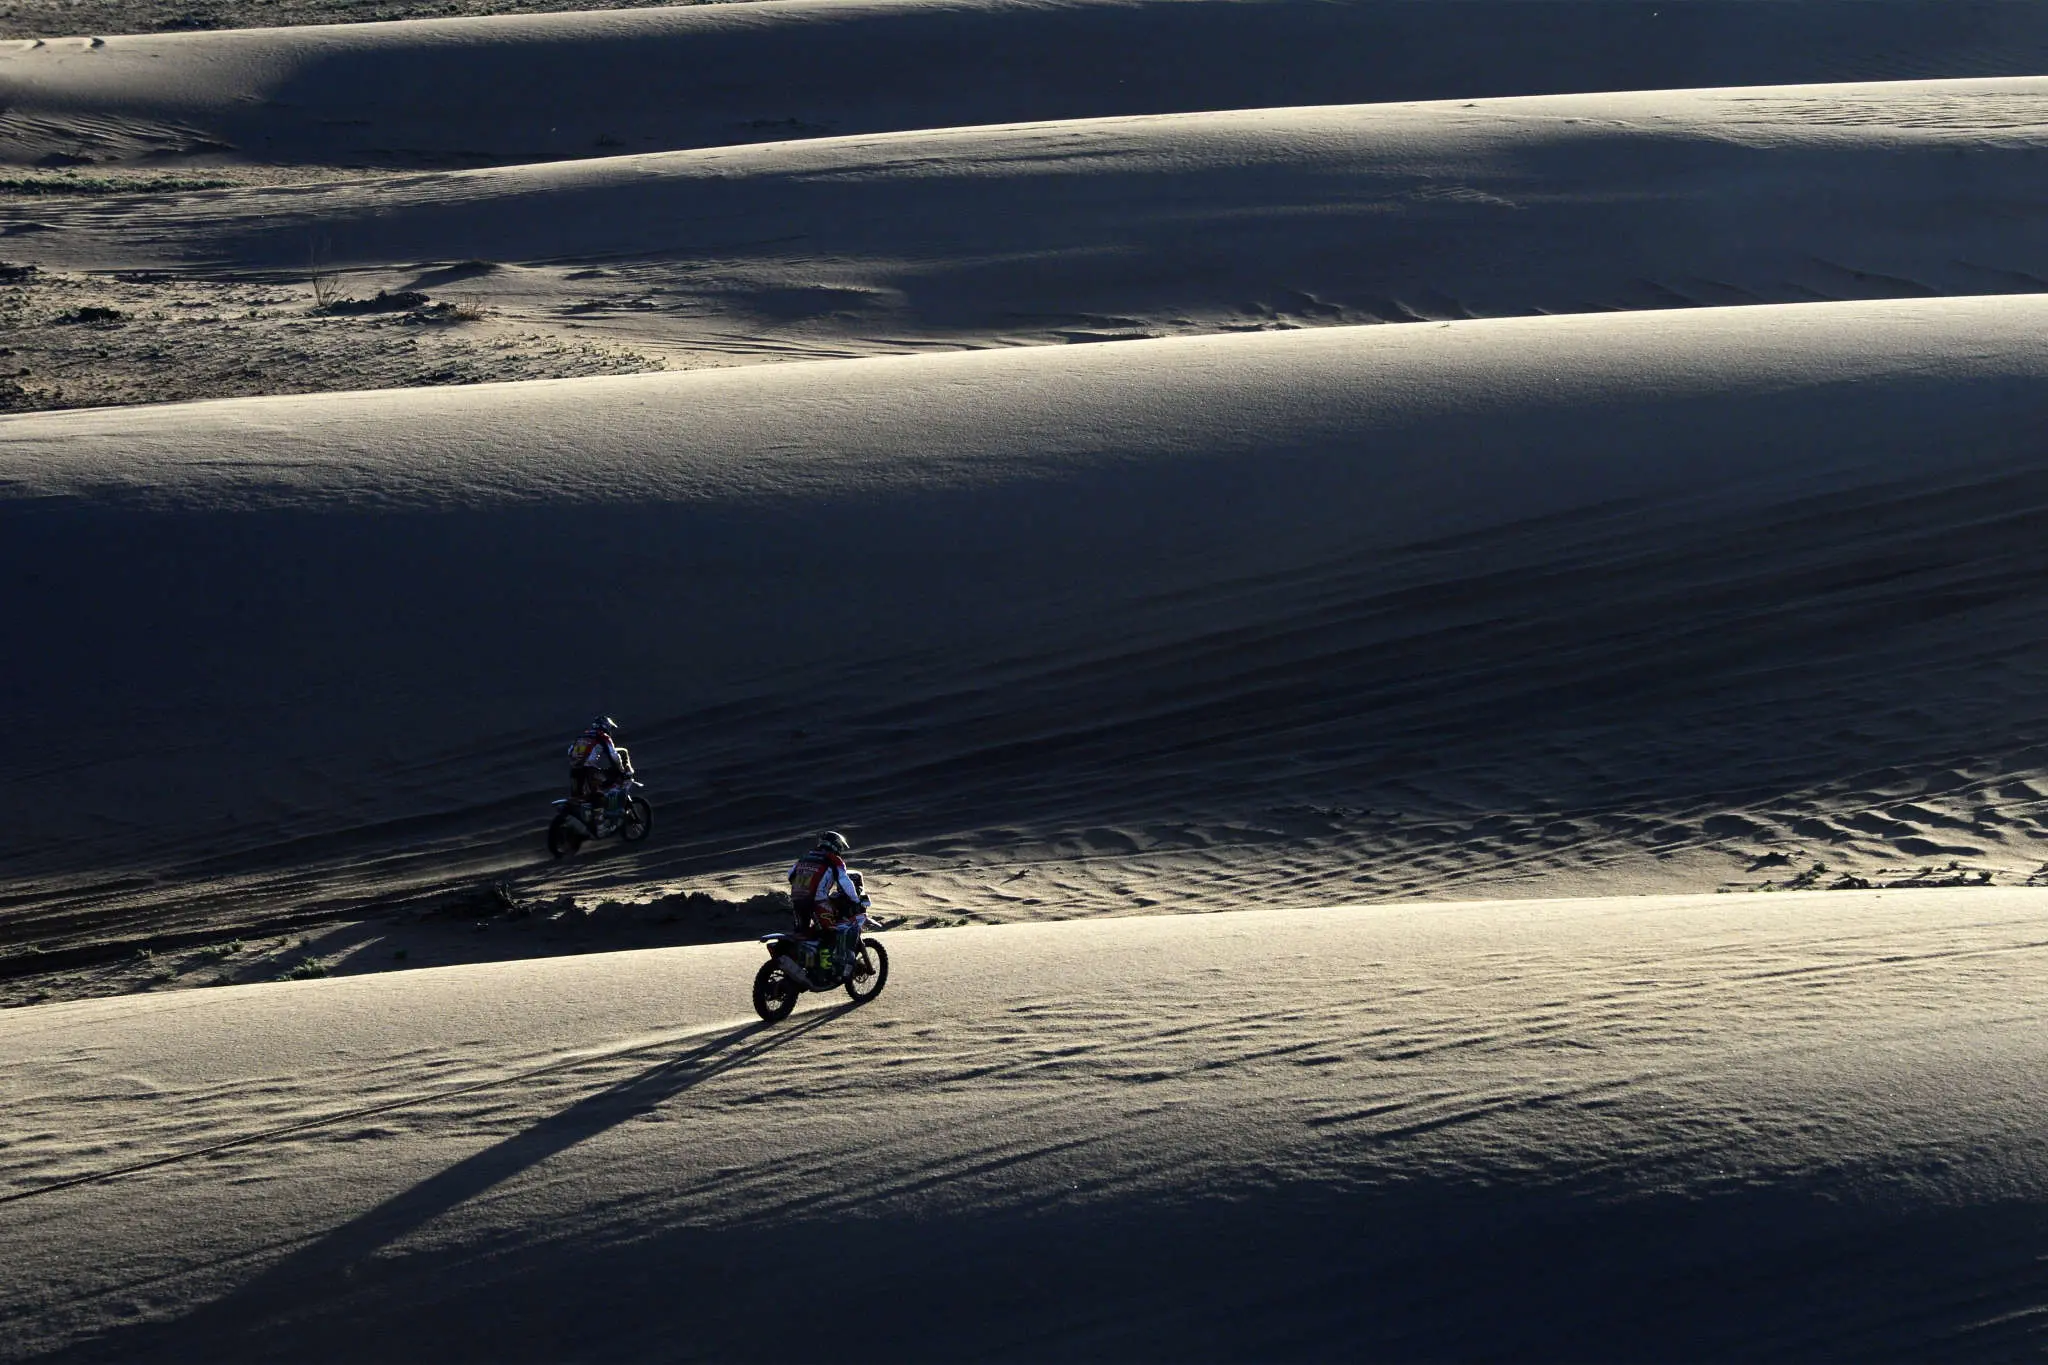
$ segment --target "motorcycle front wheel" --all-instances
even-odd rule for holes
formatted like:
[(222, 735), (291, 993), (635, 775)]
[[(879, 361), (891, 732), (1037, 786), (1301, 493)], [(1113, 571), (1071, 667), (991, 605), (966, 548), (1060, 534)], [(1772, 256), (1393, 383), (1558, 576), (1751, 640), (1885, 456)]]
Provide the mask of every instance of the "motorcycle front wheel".
[(548, 847), (552, 856), (558, 859), (575, 853), (581, 846), (584, 838), (572, 827), (571, 818), (567, 810), (557, 812), (548, 830)]
[(645, 838), (651, 831), (652, 818), (650, 804), (643, 798), (634, 796), (629, 798), (620, 823), (619, 832), (621, 839), (627, 842), (637, 842)]
[(779, 1022), (791, 1013), (802, 988), (786, 974), (778, 963), (771, 959), (762, 965), (754, 981), (753, 992), (754, 1007), (762, 1019), (770, 1023)]
[(888, 955), (885, 948), (879, 943), (863, 939), (852, 975), (845, 981), (845, 991), (856, 1004), (863, 1004), (880, 993), (887, 981), (889, 969)]

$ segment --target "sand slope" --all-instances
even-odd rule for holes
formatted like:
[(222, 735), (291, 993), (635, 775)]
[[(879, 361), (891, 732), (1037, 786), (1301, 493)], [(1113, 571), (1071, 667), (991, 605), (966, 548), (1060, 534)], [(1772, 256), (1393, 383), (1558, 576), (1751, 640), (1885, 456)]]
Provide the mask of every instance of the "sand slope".
[[(2048, 78), (1762, 88), (1196, 114), (907, 133), (438, 174), (114, 200), (52, 199), (1, 213), (26, 230), (8, 250), (41, 266), (255, 278), (300, 289), (316, 252), (348, 293), (409, 289), (486, 304), (501, 323), (624, 344), (691, 364), (1210, 333), (1230, 330), (1602, 310), (2035, 291), (2048, 276), (2037, 171), (2048, 142)], [(128, 323), (178, 347), (219, 341), (217, 326)]]
[[(17, 43), (0, 55), (0, 408), (321, 387), (328, 393), (0, 418), (0, 708), (23, 740), (0, 753), (0, 1004), (156, 986), (254, 984), (0, 1011), (0, 1357), (79, 1359), (1746, 1359), (2019, 1356), (2038, 1347), (2042, 951), (2048, 877), (2047, 267), (2041, 230), (2048, 26), (2036, 4), (1747, 0), (805, 0), (686, 9)], [(845, 828), (895, 933), (896, 979), (876, 1006), (755, 1026), (745, 992), (780, 871), (821, 825)], [(594, 709), (621, 715), (657, 808), (654, 839), (551, 862), (540, 841), (567, 740)], [(604, 377), (364, 393), (359, 386), (590, 371)]]
[[(2041, 860), (2041, 484), (2029, 435), (2042, 402), (2044, 304), (2021, 297), (1713, 310), (1297, 332), (29, 417), (0, 422), (0, 580), (21, 585), (23, 630), (69, 643), (43, 667), (6, 676), (8, 713), (66, 724), (95, 821), (41, 799), (34, 754), (10, 754), (6, 777), (10, 942), (56, 946), (82, 933), (161, 931), (509, 875), (525, 889), (761, 889), (807, 825), (853, 826), (898, 910), (1002, 918), (1527, 885), (1709, 884), (1793, 859), (1871, 874), (1961, 859), (2023, 877)], [(668, 821), (644, 854), (548, 871), (535, 857), (558, 744), (594, 701), (624, 716)]]
[(2035, 6), (1986, 0), (1463, 0), (1445, 4), (1398, 0), (1173, 0), (995, 3), (989, 0), (788, 0), (778, 3), (131, 37), (59, 40), (0, 48), (0, 158), (25, 164), (53, 154), (102, 162), (164, 157), (328, 165), (479, 165), (862, 132), (1069, 118), (1295, 105), (1820, 81), (2022, 75), (2048, 68), (2048, 21)]
[[(743, 1001), (756, 950), (734, 946), (43, 1007), (0, 1014), (3, 1197), (244, 1136), (260, 1140), (136, 1175), (11, 1201), (0, 1219), (0, 1352), (74, 1359), (723, 1359), (780, 1356), (822, 1318), (848, 1317), (854, 1333), (806, 1349), (847, 1358), (1329, 1359), (1547, 1359), (2010, 1358), (2038, 1345), (2042, 972), (2048, 893), (1990, 891), (1507, 903), (1261, 913), (895, 934), (893, 984), (866, 1010), (809, 1009), (773, 1030), (752, 1026)], [(809, 1266), (848, 1266), (842, 1294), (784, 1296)]]

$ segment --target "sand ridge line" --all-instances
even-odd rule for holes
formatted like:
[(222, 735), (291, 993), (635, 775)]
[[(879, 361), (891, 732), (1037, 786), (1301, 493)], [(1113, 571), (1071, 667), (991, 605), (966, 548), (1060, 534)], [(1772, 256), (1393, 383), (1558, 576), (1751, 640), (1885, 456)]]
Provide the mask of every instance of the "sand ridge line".
[[(740, 4), (477, 18), (444, 14), (559, 8), (569, 0), (435, 0), (434, 18), (259, 29), (335, 18), (336, 7), (306, 0), (74, 0), (14, 0), (0, 15), (0, 31), (41, 32), (50, 40), (0, 44), (12, 106), (0, 121), (0, 155), (24, 165), (51, 155), (100, 165), (149, 158), (209, 165), (251, 160), (434, 167), (998, 122), (1304, 104), (1495, 98), (1581, 91), (1991, 75), (2043, 69), (2048, 25), (2026, 6), (2003, 5), (1995, 24), (1961, 0), (1915, 0), (1875, 5), (1760, 5), (1738, 0), (1688, 0), (1683, 4), (1461, 0), (1457, 5), (1309, 0), (1006, 4), (997, 0)], [(406, 19), (424, 0), (369, 0), (346, 8), (363, 19)], [(675, 81), (675, 71), (717, 71), (716, 82)], [(54, 38), (85, 27), (108, 38)], [(145, 35), (159, 28), (237, 31)]]
[[(855, 825), (865, 854), (896, 860), (888, 904), (914, 916), (1036, 918), (1157, 906), (1161, 892), (1242, 904), (1429, 895), (1506, 876), (1698, 890), (1799, 859), (1872, 880), (1904, 855), (2026, 876), (2042, 866), (2040, 589), (2048, 478), (2017, 438), (2040, 393), (2041, 297), (1721, 309), (1312, 331), (325, 398), (287, 397), (1, 420), (0, 582), (41, 583), (19, 599), (31, 632), (92, 632), (43, 671), (5, 679), (24, 715), (59, 706), (102, 717), (77, 756), (97, 787), (127, 792), (118, 837), (57, 827), (22, 766), (10, 828), (35, 832), (8, 854), (10, 942), (240, 929), (239, 916), (355, 895), (366, 905), (441, 876), (504, 880), (533, 900), (705, 890), (736, 902), (775, 884), (777, 846), (805, 827)], [(520, 681), (575, 666), (532, 649), (597, 621), (636, 652), (615, 677), (665, 832), (643, 848), (547, 863), (536, 760), (557, 749), (542, 717), (588, 678)], [(864, 663), (830, 678), (831, 727), (805, 737), (822, 691), (782, 667), (780, 603), (840, 602), (861, 625)], [(224, 706), (264, 742), (246, 761), (267, 789), (236, 811), (164, 733), (201, 734)], [(843, 497), (884, 553), (817, 565), (775, 554), (788, 511)], [(810, 755), (864, 775), (858, 820), (776, 776), (797, 737)], [(453, 716), (432, 753), (390, 752), (380, 713)], [(634, 595), (590, 594), (585, 544), (621, 544)], [(200, 677), (303, 680), (304, 692), (199, 690)], [(105, 542), (86, 574), (48, 575), (83, 535)], [(128, 864), (138, 877), (102, 890), (78, 877)]]
[[(751, 1023), (699, 1026), (672, 1035), (592, 1052), (580, 1052), (542, 1066), (421, 1095), (329, 1113), (292, 1124), (278, 1126), (143, 1161), (47, 1183), (29, 1189), (0, 1194), (0, 1204), (14, 1203), (82, 1186), (103, 1183), (232, 1149), (272, 1141), (322, 1127), (519, 1083), (597, 1063), (640, 1054), (690, 1038), (716, 1033), (712, 1040), (674, 1064), (682, 1067), (697, 1057), (707, 1056), (750, 1034), (766, 1034), (766, 1025)], [(740, 1049), (706, 1069), (696, 1079), (708, 1079), (751, 1059), (761, 1050), (824, 1025), (853, 1005), (814, 1014), (763, 1039), (761, 1046)]]
[[(23, 332), (0, 376), (0, 408), (50, 408), (269, 392), (458, 384), (661, 368), (718, 368), (837, 358), (1479, 318), (2041, 291), (2048, 263), (2030, 229), (2035, 166), (2048, 126), (2013, 113), (2041, 102), (2041, 77), (1685, 90), (1450, 103), (1297, 106), (927, 129), (332, 181), (164, 194), (0, 199), (13, 283), (0, 292), (0, 324)], [(345, 316), (315, 308), (311, 290), (352, 301)], [(1817, 123), (1811, 110), (1837, 105), (1857, 117)]]

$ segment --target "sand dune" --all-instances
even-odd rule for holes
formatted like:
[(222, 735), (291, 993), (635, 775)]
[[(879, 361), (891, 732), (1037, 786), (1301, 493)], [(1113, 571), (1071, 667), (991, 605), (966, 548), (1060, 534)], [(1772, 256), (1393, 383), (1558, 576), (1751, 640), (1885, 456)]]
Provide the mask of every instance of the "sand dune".
[[(68, 647), (5, 681), (8, 713), (65, 722), (95, 819), (43, 799), (35, 754), (7, 758), (5, 822), (33, 836), (7, 858), (10, 943), (206, 929), (236, 915), (384, 904), (413, 890), (508, 876), (530, 893), (760, 889), (806, 824), (853, 825), (902, 910), (993, 919), (1525, 886), (1678, 886), (1768, 877), (1972, 863), (2022, 877), (2040, 861), (2040, 482), (2031, 464), (2045, 305), (2019, 297), (1670, 312), (1296, 332), (23, 417), (0, 422), (0, 581), (22, 584), (21, 628)], [(549, 871), (537, 843), (559, 730), (597, 700), (624, 715), (669, 821), (645, 855)]]
[[(2048, 68), (2048, 21), (2035, 6), (1983, 0), (1876, 0), (1805, 4), (1762, 0), (1350, 0), (1162, 0), (1012, 4), (981, 0), (787, 0), (773, 3), (153, 36), (59, 40), (0, 49), (0, 158), (24, 164), (49, 156), (127, 162), (141, 157), (372, 166), (479, 165), (854, 133), (1036, 120), (1321, 104), (1824, 81), (2022, 75)], [(76, 25), (88, 13), (73, 5), (51, 22)], [(48, 40), (77, 29), (30, 28)]]
[[(0, 49), (0, 409), (73, 408), (0, 418), (0, 716), (0, 1005), (0, 1131), (0, 1359), (1716, 1359), (2019, 1356), (2038, 1346), (2040, 954), (2048, 905), (2048, 308), (2038, 166), (2048, 141), (2048, 19), (2039, 6), (1954, 0), (794, 0), (784, 3), (18, 42)], [(875, 1005), (755, 1026), (745, 997), (788, 857), (822, 825), (845, 828), (893, 933), (896, 979)], [(653, 839), (551, 861), (540, 838), (569, 735), (597, 708), (620, 716), (657, 808)], [(145, 26), (217, 22), (152, 0), (92, 0)], [(327, 0), (254, 0), (229, 18), (302, 17)]]
[[(2013, 1358), (2038, 1344), (2042, 972), (2048, 892), (1988, 891), (1437, 905), (1123, 920), (893, 935), (893, 984), (865, 1010), (808, 1009), (778, 1029), (753, 1026), (743, 1000), (757, 951), (743, 945), (42, 1007), (0, 1015), (0, 1091), (16, 1137), (0, 1155), (0, 1353), (66, 1359), (736, 1359), (806, 1350), (849, 1358), (1450, 1359)], [(243, 1138), (255, 1141), (121, 1178), (36, 1194), (41, 1187)], [(803, 1278), (813, 1265), (849, 1267), (843, 1290), (821, 1294)]]
[[(1763, 88), (1195, 114), (906, 133), (334, 183), (175, 194), (151, 200), (40, 200), (11, 214), (28, 233), (10, 251), (45, 268), (171, 272), (298, 284), (316, 244), (344, 292), (419, 290), (484, 303), (502, 324), (633, 347), (683, 365), (1479, 316), (2034, 291), (2048, 275), (2036, 204), (2048, 78)], [(135, 323), (144, 350), (220, 340), (202, 326)], [(241, 324), (266, 337), (281, 321)]]

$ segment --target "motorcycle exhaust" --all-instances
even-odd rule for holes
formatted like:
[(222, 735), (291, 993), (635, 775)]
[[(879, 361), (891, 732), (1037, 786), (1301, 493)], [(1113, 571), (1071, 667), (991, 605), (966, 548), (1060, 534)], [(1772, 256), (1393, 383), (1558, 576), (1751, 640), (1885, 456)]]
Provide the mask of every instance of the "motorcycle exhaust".
[(814, 985), (804, 970), (788, 955), (779, 955), (775, 959), (778, 966), (790, 977), (799, 983), (806, 989), (815, 989)]

